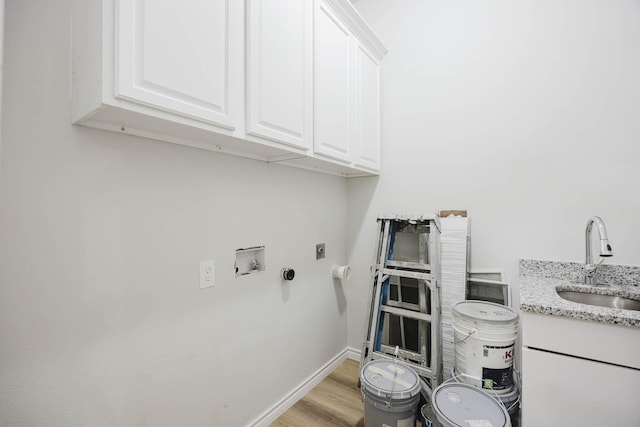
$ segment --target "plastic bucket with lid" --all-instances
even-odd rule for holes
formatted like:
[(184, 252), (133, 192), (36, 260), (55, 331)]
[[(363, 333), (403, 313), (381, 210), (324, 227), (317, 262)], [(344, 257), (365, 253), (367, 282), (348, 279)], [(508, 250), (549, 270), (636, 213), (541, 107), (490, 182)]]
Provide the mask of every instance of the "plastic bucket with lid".
[(513, 387), (513, 361), (515, 341), (518, 333), (518, 315), (511, 308), (498, 304), (482, 301), (468, 300), (457, 303), (452, 307), (454, 335), (455, 363), (455, 369), (460, 381), (474, 386), (491, 390), (497, 393), (509, 393)]
[[(514, 420), (515, 420), (519, 413), (519, 390), (515, 382), (510, 392), (506, 393), (498, 394), (496, 392), (496, 397), (500, 400), (507, 410), (511, 418), (512, 424), (515, 424)], [(455, 371), (455, 369), (452, 369), (451, 374), (452, 380), (460, 384), (460, 378)]]
[(511, 427), (510, 418), (505, 408), (498, 400), (491, 396), (487, 392), (468, 384), (451, 382), (440, 385), (433, 392), (431, 398), (431, 405), (438, 421), (442, 427), (465, 427), (474, 426)]
[(362, 392), (364, 400), (364, 418), (366, 427), (378, 427), (385, 426), (397, 427), (415, 425), (417, 407), (420, 397), (421, 384), (418, 376), (412, 368), (402, 362), (384, 359), (370, 361), (364, 365), (360, 374)]

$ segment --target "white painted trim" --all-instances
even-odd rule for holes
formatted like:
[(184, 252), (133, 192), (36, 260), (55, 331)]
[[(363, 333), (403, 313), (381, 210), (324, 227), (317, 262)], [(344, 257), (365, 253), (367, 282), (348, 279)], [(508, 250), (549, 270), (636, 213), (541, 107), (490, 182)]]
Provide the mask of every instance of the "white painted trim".
[(324, 0), (341, 18), (356, 37), (363, 43), (380, 59), (384, 57), (388, 50), (383, 44), (354, 6), (349, 1), (343, 0)]
[(344, 350), (348, 359), (359, 361), (361, 360), (361, 351), (357, 349), (350, 347), (348, 347)]
[(347, 359), (360, 360), (360, 351), (347, 347), (335, 356), (335, 357), (306, 379), (289, 393), (246, 426), (251, 427), (267, 427), (283, 414), (307, 393), (317, 385)]

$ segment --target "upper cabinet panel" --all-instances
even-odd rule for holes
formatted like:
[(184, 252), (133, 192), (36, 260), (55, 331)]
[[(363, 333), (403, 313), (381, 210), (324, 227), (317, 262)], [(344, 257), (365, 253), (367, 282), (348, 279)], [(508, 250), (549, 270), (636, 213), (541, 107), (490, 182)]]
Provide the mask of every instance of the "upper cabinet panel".
[(352, 119), (352, 37), (348, 28), (324, 2), (318, 0), (315, 14), (314, 57), (314, 152), (346, 162), (351, 162), (351, 150), (353, 138), (351, 125)]
[(311, 149), (312, 129), (312, 6), (313, 2), (309, 0), (247, 0), (247, 134), (254, 136), (270, 139), (304, 149)]
[(356, 138), (357, 154), (355, 160), (357, 166), (365, 167), (376, 171), (380, 169), (381, 150), (380, 95), (380, 65), (377, 59), (362, 45), (358, 44), (356, 50), (356, 77), (355, 81), (356, 89)]
[(379, 64), (386, 50), (348, 0), (118, 0), (72, 0), (72, 122), (77, 124), (169, 142), (347, 177), (378, 174), (380, 161)]
[(171, 0), (118, 0), (116, 4), (117, 34), (115, 96), (131, 101), (144, 103), (189, 117), (232, 129), (236, 126), (230, 106), (230, 74), (235, 71), (231, 63), (231, 38), (232, 24), (228, 0), (184, 0), (178, 3)]

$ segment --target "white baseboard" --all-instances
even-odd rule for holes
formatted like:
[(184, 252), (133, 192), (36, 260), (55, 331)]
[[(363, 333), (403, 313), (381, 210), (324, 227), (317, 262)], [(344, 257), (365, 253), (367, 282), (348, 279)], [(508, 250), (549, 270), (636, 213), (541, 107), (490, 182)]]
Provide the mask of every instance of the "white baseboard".
[(349, 359), (353, 360), (360, 361), (361, 357), (361, 351), (353, 348), (354, 347), (348, 347), (343, 351), (346, 353), (346, 357)]
[(307, 378), (293, 390), (249, 424), (248, 427), (267, 427), (317, 385), (347, 359), (360, 360), (360, 351), (350, 347), (347, 347), (314, 373)]

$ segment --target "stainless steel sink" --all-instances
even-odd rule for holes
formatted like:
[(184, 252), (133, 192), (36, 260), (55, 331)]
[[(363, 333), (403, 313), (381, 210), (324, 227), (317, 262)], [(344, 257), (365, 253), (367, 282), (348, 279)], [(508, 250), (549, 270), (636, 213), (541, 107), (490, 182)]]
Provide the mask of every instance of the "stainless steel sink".
[(604, 307), (640, 311), (640, 300), (633, 299), (619, 296), (598, 294), (593, 293), (565, 290), (556, 290), (557, 294), (562, 298), (566, 300), (578, 303)]

